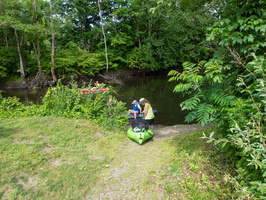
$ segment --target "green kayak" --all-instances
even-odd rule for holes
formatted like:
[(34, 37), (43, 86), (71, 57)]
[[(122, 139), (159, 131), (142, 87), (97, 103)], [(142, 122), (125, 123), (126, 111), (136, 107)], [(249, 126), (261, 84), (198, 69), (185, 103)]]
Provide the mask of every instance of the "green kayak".
[(152, 129), (147, 129), (149, 130), (144, 129), (140, 130), (141, 129), (136, 129), (132, 130), (134, 129), (131, 127), (127, 130), (127, 136), (131, 139), (139, 143), (140, 144), (141, 144), (145, 141), (153, 137), (154, 135), (154, 133)]

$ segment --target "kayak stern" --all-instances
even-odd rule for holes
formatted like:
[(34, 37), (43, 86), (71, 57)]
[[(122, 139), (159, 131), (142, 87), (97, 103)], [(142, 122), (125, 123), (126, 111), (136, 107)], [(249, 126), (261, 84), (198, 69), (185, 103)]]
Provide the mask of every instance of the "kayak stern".
[(127, 132), (127, 136), (131, 139), (135, 141), (140, 144), (144, 144), (142, 143), (149, 139), (153, 137), (154, 135), (154, 134), (152, 129), (144, 130), (139, 130), (135, 131), (130, 127)]

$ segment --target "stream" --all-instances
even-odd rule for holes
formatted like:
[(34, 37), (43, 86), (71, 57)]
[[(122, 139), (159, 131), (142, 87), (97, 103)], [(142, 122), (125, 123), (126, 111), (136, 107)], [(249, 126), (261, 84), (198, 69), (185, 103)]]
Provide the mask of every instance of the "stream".
[[(116, 98), (121, 101), (125, 102), (128, 109), (131, 109), (133, 105), (131, 104), (133, 100), (138, 100), (143, 97), (147, 99), (151, 104), (154, 110), (159, 111), (157, 112), (154, 125), (162, 124), (161, 125), (169, 126), (177, 124), (185, 124), (184, 119), (187, 113), (186, 111), (181, 111), (180, 103), (186, 99), (182, 94), (173, 93), (173, 89), (177, 83), (175, 82), (168, 82), (168, 77), (165, 75), (152, 75), (150, 76), (141, 76), (133, 78), (123, 79), (122, 81), (126, 84), (122, 86), (120, 85), (115, 85), (114, 88), (117, 93)], [(2, 95), (3, 97), (7, 97), (16, 96), (26, 105), (30, 105), (30, 101), (36, 104), (41, 104), (42, 100), (46, 93), (47, 87), (42, 89), (30, 90), (19, 90), (15, 89), (9, 90), (3, 90)]]

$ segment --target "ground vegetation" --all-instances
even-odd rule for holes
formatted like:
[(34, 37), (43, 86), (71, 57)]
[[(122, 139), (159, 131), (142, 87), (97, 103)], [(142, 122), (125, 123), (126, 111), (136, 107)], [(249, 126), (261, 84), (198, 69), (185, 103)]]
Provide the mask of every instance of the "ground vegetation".
[[(69, 119), (51, 116), (39, 117), (18, 117), (14, 119), (1, 119), (0, 132), (1, 169), (0, 180), (0, 197), (5, 200), (18, 199), (129, 199), (244, 199), (246, 194), (236, 193), (234, 188), (239, 186), (230, 173), (231, 167), (222, 154), (218, 152), (212, 144), (208, 144), (200, 138), (202, 134), (202, 127), (197, 125), (191, 125), (164, 127), (155, 127), (155, 135), (153, 139), (141, 145), (132, 141), (125, 135), (125, 131), (103, 130), (101, 126), (87, 119)], [(204, 131), (209, 132), (211, 128)]]
[(213, 142), (225, 152), (235, 165), (237, 175), (236, 177), (244, 188), (249, 192), (252, 198), (264, 199), (266, 194), (266, 152), (265, 139), (266, 119), (265, 114), (266, 90), (265, 86), (266, 80), (266, 64), (265, 59), (266, 47), (265, 43), (266, 23), (265, 25), (266, 16), (265, 7), (266, 5), (264, 1), (238, 1), (230, 0), (218, 10), (219, 15), (221, 18), (208, 29), (207, 40), (212, 43), (215, 47), (214, 53), (211, 60), (201, 60), (197, 63), (187, 62), (183, 63), (183, 72), (173, 70), (169, 72), (170, 81), (179, 81), (173, 91), (191, 95), (192, 96), (181, 104), (182, 109), (191, 111), (186, 118), (187, 122), (195, 120), (200, 124), (204, 125), (210, 122), (216, 122), (219, 128), (211, 134), (203, 136), (210, 142)]

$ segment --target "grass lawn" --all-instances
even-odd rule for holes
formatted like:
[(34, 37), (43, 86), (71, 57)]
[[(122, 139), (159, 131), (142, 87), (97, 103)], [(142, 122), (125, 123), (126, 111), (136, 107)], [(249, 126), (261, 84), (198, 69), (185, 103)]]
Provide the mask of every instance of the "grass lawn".
[[(188, 134), (162, 140), (154, 141), (141, 146), (134, 143), (126, 137), (125, 131), (117, 132), (110, 132), (104, 131), (94, 123), (87, 120), (78, 120), (50, 117), (34, 117), (30, 118), (24, 118), (1, 120), (0, 129), (0, 166), (1, 170), (0, 181), (0, 198), (7, 199), (91, 199), (88, 195), (96, 188), (103, 178), (103, 174), (111, 174), (106, 172), (114, 169), (115, 164), (118, 169), (126, 163), (128, 167), (123, 170), (132, 170), (132, 172), (123, 172), (129, 176), (134, 173), (134, 165), (144, 150), (152, 152), (146, 154), (142, 164), (150, 167), (147, 174), (143, 174), (143, 182), (138, 182), (146, 187), (146, 193), (151, 185), (156, 185), (160, 190), (154, 190), (150, 197), (162, 197), (162, 199), (229, 199), (231, 190), (231, 185), (226, 172), (226, 164), (211, 146), (200, 139), (201, 133)], [(126, 192), (128, 194), (137, 195), (141, 187), (139, 185), (129, 191), (120, 191), (121, 195)], [(121, 175), (115, 183), (119, 185), (119, 180), (123, 180), (123, 184), (128, 178)], [(160, 148), (158, 159), (156, 154), (151, 153)], [(101, 191), (105, 190), (107, 182), (102, 187)], [(130, 151), (132, 156), (128, 155), (126, 151)], [(141, 161), (137, 165), (141, 167)], [(148, 164), (153, 162), (153, 166)]]
[[(104, 132), (96, 125), (86, 120), (70, 120), (62, 118), (45, 117), (25, 118), (6, 120), (2, 120), (0, 128), (1, 174), (0, 195), (4, 199), (82, 199), (91, 186), (97, 181), (98, 175), (103, 168), (111, 161), (114, 153), (116, 142), (119, 142), (120, 135), (115, 133), (109, 134)], [(112, 151), (108, 150), (112, 147)]]

